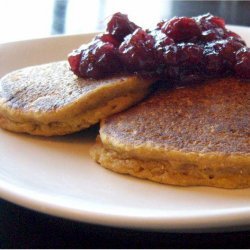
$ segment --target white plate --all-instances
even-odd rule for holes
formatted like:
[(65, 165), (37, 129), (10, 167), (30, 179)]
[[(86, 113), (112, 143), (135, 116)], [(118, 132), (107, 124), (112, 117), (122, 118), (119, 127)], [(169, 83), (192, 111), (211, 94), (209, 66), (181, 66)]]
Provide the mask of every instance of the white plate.
[[(236, 190), (230, 190), (202, 187), (192, 187), (186, 188), (163, 185), (113, 173), (101, 167), (91, 160), (88, 153), (90, 147), (94, 141), (98, 129), (91, 129), (80, 133), (65, 137), (45, 138), (15, 134), (0, 130), (0, 197), (26, 207), (46, 213), (79, 221), (122, 227), (176, 231), (219, 228), (228, 228), (232, 229), (237, 226), (250, 226), (250, 189)], [(25, 66), (65, 59), (69, 51), (90, 39), (91, 35), (76, 35), (17, 42), (0, 45), (0, 76), (12, 70)], [(232, 27), (238, 32), (250, 43), (250, 28)]]

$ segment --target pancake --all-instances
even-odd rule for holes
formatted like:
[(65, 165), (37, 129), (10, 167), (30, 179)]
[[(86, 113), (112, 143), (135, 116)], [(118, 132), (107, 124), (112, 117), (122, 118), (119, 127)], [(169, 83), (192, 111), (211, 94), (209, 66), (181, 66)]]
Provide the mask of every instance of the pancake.
[(227, 188), (243, 188), (250, 187), (250, 142), (249, 138), (250, 132), (250, 84), (233, 78), (223, 78), (225, 79), (210, 80), (204, 83), (182, 87), (175, 87), (168, 89), (161, 88), (144, 101), (130, 109), (102, 120), (100, 130), (100, 135), (95, 146), (91, 149), (91, 156), (104, 167), (119, 173), (127, 174), (161, 183), (184, 186), (209, 186)]
[(88, 127), (93, 124), (98, 123), (100, 119), (123, 110), (138, 102), (148, 94), (150, 90), (150, 86), (154, 80), (150, 79), (144, 79), (138, 76), (115, 76), (110, 78), (99, 80), (94, 80), (79, 78), (74, 75), (70, 70), (66, 61), (62, 61), (38, 66), (29, 67), (12, 72), (5, 76), (0, 81), (0, 127), (11, 131), (45, 136), (62, 135), (72, 133)]

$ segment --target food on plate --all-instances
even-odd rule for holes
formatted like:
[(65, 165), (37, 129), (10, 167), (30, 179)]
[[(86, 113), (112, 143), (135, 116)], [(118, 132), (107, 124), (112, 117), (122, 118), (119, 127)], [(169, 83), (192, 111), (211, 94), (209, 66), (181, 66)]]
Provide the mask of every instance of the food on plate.
[(93, 124), (98, 123), (100, 119), (125, 109), (139, 101), (149, 93), (150, 87), (154, 80), (150, 78), (144, 79), (140, 76), (130, 75), (114, 76), (97, 80), (85, 79), (76, 77), (69, 69), (68, 63), (65, 61), (30, 67), (11, 72), (0, 80), (0, 127), (12, 131), (45, 136), (62, 135), (72, 133), (88, 127)]
[(185, 186), (200, 185), (227, 188), (243, 188), (250, 187), (250, 105), (250, 85), (234, 77), (209, 80), (200, 84), (191, 84), (184, 86), (161, 87), (147, 99), (128, 110), (102, 120), (100, 130), (100, 135), (95, 146), (91, 149), (91, 156), (104, 167), (119, 173), (127, 174), (161, 183)]
[[(239, 35), (227, 29), (222, 18), (207, 14), (195, 17), (177, 17), (159, 22), (155, 28), (145, 30), (129, 20), (126, 14), (114, 13), (107, 25), (106, 32), (98, 35), (90, 43), (85, 44), (74, 50), (68, 55), (68, 62), (57, 62), (18, 70), (7, 75), (0, 80), (0, 127), (12, 131), (47, 136), (68, 134), (81, 130), (101, 121), (100, 134), (91, 152), (92, 158), (103, 166), (116, 172), (127, 174), (161, 183), (185, 186), (200, 185), (228, 188), (241, 188), (250, 187), (250, 147), (249, 143), (250, 75), (250, 49)], [(156, 90), (147, 99), (143, 100), (152, 90)]]

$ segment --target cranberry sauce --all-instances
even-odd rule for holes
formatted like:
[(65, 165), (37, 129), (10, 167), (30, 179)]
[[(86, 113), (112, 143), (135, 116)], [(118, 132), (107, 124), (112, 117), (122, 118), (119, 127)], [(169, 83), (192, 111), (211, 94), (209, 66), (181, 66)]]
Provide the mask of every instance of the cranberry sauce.
[(229, 30), (225, 27), (225, 22), (222, 18), (207, 14), (193, 18), (187, 17), (175, 17), (170, 20), (164, 20), (158, 23), (154, 29), (148, 30), (144, 30), (129, 20), (126, 14), (116, 13), (112, 17), (108, 23), (106, 32), (95, 37), (90, 43), (75, 50), (69, 55), (68, 60), (72, 71), (80, 77), (91, 78), (97, 79), (120, 73), (134, 73), (146, 75), (153, 75), (162, 79), (170, 79), (176, 81), (187, 82), (201, 80), (211, 77), (216, 77), (230, 74), (234, 74), (241, 78), (250, 79), (250, 50), (239, 35)]

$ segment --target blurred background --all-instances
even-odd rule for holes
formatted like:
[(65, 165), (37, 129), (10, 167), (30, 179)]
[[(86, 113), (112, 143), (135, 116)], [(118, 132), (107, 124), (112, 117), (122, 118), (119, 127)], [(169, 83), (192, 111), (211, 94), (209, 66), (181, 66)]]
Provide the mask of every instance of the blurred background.
[(204, 13), (211, 12), (212, 14), (221, 16), (225, 18), (228, 24), (235, 24), (239, 25), (250, 26), (250, 1), (193, 1), (159, 0), (65, 0), (0, 0), (0, 43), (11, 41), (42, 37), (61, 34), (67, 34), (86, 33), (104, 30), (107, 18), (114, 13), (118, 11), (128, 14), (130, 19), (142, 27), (150, 27), (155, 25), (158, 21), (176, 16), (192, 16)]

